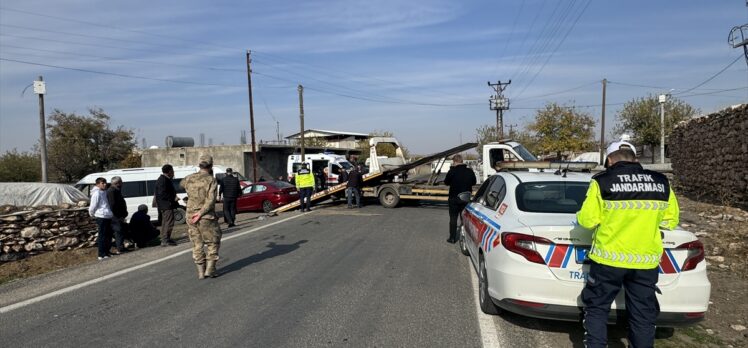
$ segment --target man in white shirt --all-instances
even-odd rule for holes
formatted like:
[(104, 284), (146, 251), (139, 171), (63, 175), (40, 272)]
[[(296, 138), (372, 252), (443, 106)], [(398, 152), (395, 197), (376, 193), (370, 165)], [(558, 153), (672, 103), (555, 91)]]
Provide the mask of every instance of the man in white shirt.
[(98, 247), (98, 259), (101, 260), (111, 257), (110, 253), (112, 236), (112, 222), (113, 214), (108, 201), (106, 193), (106, 187), (107, 183), (105, 178), (100, 177), (95, 180), (95, 185), (91, 192), (91, 199), (89, 207), (89, 215), (95, 219), (98, 227), (97, 243)]

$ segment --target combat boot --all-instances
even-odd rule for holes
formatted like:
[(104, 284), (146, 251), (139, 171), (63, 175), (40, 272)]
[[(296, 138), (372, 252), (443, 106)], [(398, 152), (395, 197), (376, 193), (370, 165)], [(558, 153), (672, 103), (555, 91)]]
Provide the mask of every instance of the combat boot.
[(198, 279), (204, 279), (205, 277), (205, 264), (196, 264), (197, 268), (198, 275)]
[(217, 277), (217, 274), (215, 265), (216, 261), (207, 261), (206, 264), (205, 277), (208, 277), (213, 278)]

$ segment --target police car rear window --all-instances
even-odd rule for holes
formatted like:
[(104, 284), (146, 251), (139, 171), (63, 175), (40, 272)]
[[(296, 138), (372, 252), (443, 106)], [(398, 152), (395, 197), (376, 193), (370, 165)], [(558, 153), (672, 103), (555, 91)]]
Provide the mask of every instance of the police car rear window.
[(517, 186), (516, 193), (516, 198), (519, 209), (526, 212), (541, 213), (575, 213), (579, 211), (585, 198), (587, 189), (590, 184), (587, 182), (526, 182)]

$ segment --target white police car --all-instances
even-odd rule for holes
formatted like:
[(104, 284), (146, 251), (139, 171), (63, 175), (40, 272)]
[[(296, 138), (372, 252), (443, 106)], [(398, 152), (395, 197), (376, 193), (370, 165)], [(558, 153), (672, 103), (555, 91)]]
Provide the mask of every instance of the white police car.
[[(462, 253), (469, 256), (478, 275), (480, 308), (487, 314), (496, 314), (502, 309), (526, 316), (549, 319), (579, 321), (582, 317), (580, 296), (588, 269), (586, 254), (591, 243), (592, 232), (576, 225), (576, 213), (582, 205), (592, 174), (573, 172), (565, 173), (548, 168), (544, 172), (502, 170), (484, 182), (462, 214), (460, 246)], [(692, 233), (681, 230), (663, 231), (664, 252), (661, 259), (658, 287), (661, 293), (658, 297), (661, 310), (657, 324), (665, 327), (691, 324), (701, 320), (707, 310), (711, 286), (707, 278), (703, 245)], [(609, 319), (612, 324), (625, 311), (623, 289), (613, 304)], [(525, 162), (519, 166), (552, 168), (558, 164)]]

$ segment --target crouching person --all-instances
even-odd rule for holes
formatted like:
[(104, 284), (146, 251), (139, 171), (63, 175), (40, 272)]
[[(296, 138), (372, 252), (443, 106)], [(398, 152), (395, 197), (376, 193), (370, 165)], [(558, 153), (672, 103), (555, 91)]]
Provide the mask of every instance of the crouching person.
[(216, 179), (211, 175), (213, 161), (211, 156), (204, 155), (199, 158), (199, 172), (187, 176), (181, 182), (181, 186), (186, 190), (188, 197), (186, 211), (188, 219), (188, 232), (193, 248), (193, 259), (197, 266), (198, 280), (207, 277), (216, 277), (216, 262), (219, 258), (218, 254), (222, 234), (215, 210), (217, 183)]
[(151, 218), (148, 214), (148, 207), (144, 204), (138, 205), (138, 211), (132, 215), (129, 225), (130, 235), (133, 241), (139, 249), (146, 247), (148, 243), (159, 236), (159, 232), (151, 222)]

